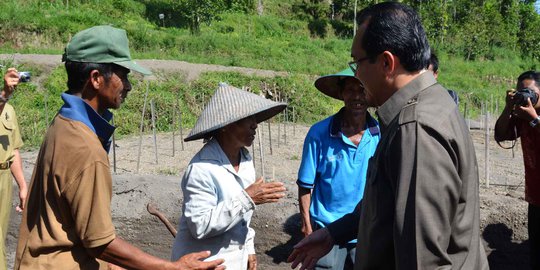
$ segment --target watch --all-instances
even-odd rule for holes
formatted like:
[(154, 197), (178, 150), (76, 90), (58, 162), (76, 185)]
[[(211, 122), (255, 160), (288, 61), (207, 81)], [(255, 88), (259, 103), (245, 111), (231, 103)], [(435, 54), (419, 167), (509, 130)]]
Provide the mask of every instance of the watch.
[(534, 127), (538, 125), (540, 121), (540, 116), (536, 116), (538, 117), (534, 119), (529, 123), (531, 127)]

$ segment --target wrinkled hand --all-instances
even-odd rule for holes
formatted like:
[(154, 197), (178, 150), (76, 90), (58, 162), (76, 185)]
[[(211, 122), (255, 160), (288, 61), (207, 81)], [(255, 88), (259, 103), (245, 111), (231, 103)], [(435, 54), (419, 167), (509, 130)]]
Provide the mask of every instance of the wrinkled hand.
[(27, 187), (23, 187), (23, 188), (19, 190), (19, 195), (20, 203), (17, 207), (16, 205), (16, 211), (20, 213), (23, 212), (23, 211), (25, 207), (27, 196)]
[(18, 71), (14, 68), (9, 68), (4, 76), (4, 98), (8, 98), (13, 92), (15, 87), (19, 82), (19, 76)]
[(276, 202), (280, 199), (286, 195), (282, 192), (286, 191), (283, 182), (272, 182), (266, 183), (261, 176), (257, 181), (245, 189), (245, 190), (254, 202), (257, 205), (267, 203), (271, 203)]
[(308, 269), (312, 269), (316, 265), (317, 261), (325, 255), (333, 248), (334, 242), (327, 228), (323, 228), (314, 232), (302, 240), (294, 246), (294, 249), (290, 256), (288, 257), (287, 262), (292, 262), (291, 268), (295, 269), (300, 263), (301, 265), (300, 270)]
[(248, 270), (256, 270), (257, 268), (257, 259), (256, 254), (250, 254), (248, 257)]
[(205, 269), (214, 270), (222, 270), (226, 267), (222, 265), (225, 260), (221, 259), (205, 262), (201, 261), (211, 255), (209, 251), (204, 251), (196, 253), (192, 253), (185, 255), (175, 262), (175, 266), (180, 270), (207, 270)]

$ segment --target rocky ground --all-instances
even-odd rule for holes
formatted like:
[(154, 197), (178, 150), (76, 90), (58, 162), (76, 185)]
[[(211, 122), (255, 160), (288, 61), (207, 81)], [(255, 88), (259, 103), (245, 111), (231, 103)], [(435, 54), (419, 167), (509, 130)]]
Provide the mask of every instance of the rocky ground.
[[(185, 143), (183, 151), (178, 134), (175, 133), (174, 156), (173, 152), (172, 133), (157, 135), (157, 164), (152, 135), (142, 135), (141, 154), (138, 174), (137, 169), (140, 137), (136, 136), (116, 141), (116, 174), (114, 172), (113, 219), (118, 231), (118, 235), (151, 253), (164, 258), (169, 258), (173, 238), (162, 223), (146, 211), (146, 203), (155, 202), (176, 227), (181, 209), (182, 195), (179, 188), (181, 175), (190, 159), (202, 145), (200, 141)], [(503, 150), (494, 143), (490, 141), (490, 187), (486, 188), (484, 179), (485, 135), (481, 130), (472, 130), (481, 176), (480, 198), (481, 202), (481, 223), (484, 241), (492, 269), (527, 269), (528, 255), (526, 221), (526, 204), (523, 198), (523, 171), (520, 147), (516, 147), (515, 158), (509, 150)], [(286, 198), (279, 203), (258, 206), (251, 225), (256, 229), (256, 248), (259, 255), (260, 269), (289, 269), (289, 265), (285, 261), (293, 246), (300, 238), (299, 229), (300, 223), (296, 193), (295, 179), (300, 160), (303, 138), (308, 130), (307, 126), (277, 125), (272, 123), (272, 153), (270, 153), (270, 141), (268, 135), (268, 123), (263, 123), (257, 130), (262, 133), (265, 178), (283, 181), (288, 189)], [(12, 265), (20, 216), (13, 211), (7, 242), (10, 266)], [(25, 172), (29, 180), (37, 152), (23, 152)], [(250, 151), (254, 153), (258, 175), (263, 175), (261, 164), (259, 143), (257, 139)], [(114, 156), (111, 152), (110, 159), (114, 165)], [(279, 146), (277, 139), (280, 134)]]

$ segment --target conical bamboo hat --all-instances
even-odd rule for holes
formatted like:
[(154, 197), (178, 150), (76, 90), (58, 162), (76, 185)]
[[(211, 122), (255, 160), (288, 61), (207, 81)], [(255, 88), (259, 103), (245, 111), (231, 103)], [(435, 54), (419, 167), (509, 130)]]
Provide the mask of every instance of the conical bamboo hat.
[(286, 108), (287, 104), (275, 102), (241, 89), (225, 84), (221, 83), (199, 117), (194, 127), (184, 141), (190, 141), (203, 138), (209, 133), (219, 129), (227, 125), (250, 116), (255, 116), (257, 123), (264, 121), (274, 116), (282, 111)]

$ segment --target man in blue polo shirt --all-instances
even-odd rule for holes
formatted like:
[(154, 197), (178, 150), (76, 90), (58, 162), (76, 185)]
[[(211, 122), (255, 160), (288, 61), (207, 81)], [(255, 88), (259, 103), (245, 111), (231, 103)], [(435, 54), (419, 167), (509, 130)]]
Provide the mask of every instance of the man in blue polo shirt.
[[(330, 97), (344, 101), (344, 105), (338, 113), (317, 123), (310, 128), (304, 143), (302, 159), (298, 175), (298, 193), (302, 223), (302, 231), (305, 236), (353, 211), (357, 204), (363, 197), (368, 161), (373, 156), (380, 138), (378, 123), (367, 111), (367, 106), (365, 93), (361, 84), (355, 77), (350, 68), (336, 74), (322, 77), (316, 80), (315, 85), (318, 90)], [(315, 269), (352, 269), (354, 264), (356, 240), (344, 245), (335, 245), (329, 253), (318, 261)]]

